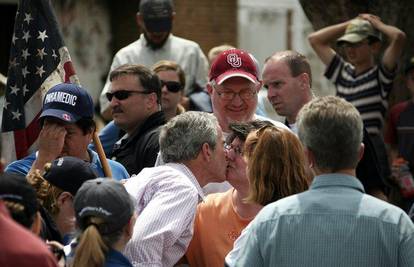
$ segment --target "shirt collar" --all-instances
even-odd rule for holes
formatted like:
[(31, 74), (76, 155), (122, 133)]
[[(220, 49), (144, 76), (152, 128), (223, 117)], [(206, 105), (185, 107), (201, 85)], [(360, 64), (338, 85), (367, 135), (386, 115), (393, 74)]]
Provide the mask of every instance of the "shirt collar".
[(320, 189), (320, 188), (336, 186), (353, 188), (354, 189), (363, 192), (361, 193), (366, 193), (362, 184), (356, 177), (344, 174), (334, 173), (330, 173), (332, 174), (325, 174), (314, 177), (314, 178), (310, 187), (311, 191), (313, 189)]
[[(171, 42), (171, 40), (173, 36), (173, 35), (174, 34), (170, 33), (167, 39), (167, 40), (164, 45), (160, 48), (154, 51), (165, 51), (166, 47), (168, 47), (170, 42)], [(142, 35), (141, 33), (140, 38), (142, 40), (141, 45), (142, 43), (142, 47), (148, 48), (147, 43), (148, 45), (148, 43), (143, 33)]]
[(181, 163), (167, 163), (166, 166), (169, 166), (185, 174), (190, 181), (195, 187), (198, 193), (199, 197), (199, 202), (205, 200), (205, 196), (203, 192), (201, 187), (196, 178), (189, 168), (185, 165)]

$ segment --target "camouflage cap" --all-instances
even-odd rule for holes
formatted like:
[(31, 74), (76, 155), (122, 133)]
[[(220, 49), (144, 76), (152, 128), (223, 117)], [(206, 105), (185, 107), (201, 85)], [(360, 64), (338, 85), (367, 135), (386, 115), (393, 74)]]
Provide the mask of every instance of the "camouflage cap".
[(344, 42), (352, 43), (356, 43), (361, 41), (369, 37), (372, 37), (380, 41), (382, 40), (381, 34), (378, 30), (374, 28), (370, 22), (364, 19), (360, 19), (359, 18), (352, 20), (348, 25), (346, 29), (345, 34), (337, 40), (337, 44), (339, 45)]

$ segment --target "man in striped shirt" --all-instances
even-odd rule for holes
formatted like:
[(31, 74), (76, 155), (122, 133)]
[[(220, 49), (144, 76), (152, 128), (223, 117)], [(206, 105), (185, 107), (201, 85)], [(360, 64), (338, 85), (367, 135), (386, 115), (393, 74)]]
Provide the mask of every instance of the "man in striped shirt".
[[(396, 72), (397, 63), (402, 52), (405, 40), (405, 34), (397, 28), (383, 23), (379, 17), (371, 14), (360, 14), (357, 18), (321, 29), (309, 35), (308, 40), (318, 56), (327, 67), (325, 75), (329, 80), (335, 84), (337, 95), (345, 99), (354, 105), (360, 113), (365, 127), (370, 135), (378, 156), (382, 177), (387, 178), (390, 174), (390, 169), (382, 134), (384, 119), (388, 106), (388, 99)], [(376, 64), (375, 57), (380, 51), (381, 47), (382, 35), (387, 36), (388, 44), (384, 52), (380, 63)], [(330, 46), (335, 39), (338, 47), (343, 48), (346, 60), (336, 53)]]
[[(405, 34), (397, 28), (383, 23), (379, 17), (369, 14), (361, 14), (358, 18), (338, 24), (324, 28), (309, 35), (309, 41), (316, 53), (327, 67), (325, 76), (335, 84), (338, 96), (344, 98), (355, 106), (361, 115), (365, 126), (368, 132), (376, 135), (381, 134), (384, 121), (384, 116), (388, 107), (388, 98), (396, 72), (397, 63), (401, 54), (405, 39)], [(387, 37), (389, 41), (381, 61), (377, 66), (374, 56), (380, 51), (381, 45), (381, 33)], [(347, 62), (331, 48), (330, 43), (336, 40), (338, 46), (344, 49)]]

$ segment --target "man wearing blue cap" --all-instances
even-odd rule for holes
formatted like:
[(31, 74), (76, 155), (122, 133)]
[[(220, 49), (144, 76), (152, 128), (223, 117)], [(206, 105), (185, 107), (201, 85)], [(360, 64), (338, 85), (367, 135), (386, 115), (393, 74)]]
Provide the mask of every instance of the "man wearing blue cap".
[[(186, 78), (185, 94), (187, 95), (200, 88), (204, 88), (207, 82), (207, 75), (208, 63), (206, 58), (198, 44), (192, 41), (175, 36), (171, 32), (172, 28), (172, 24), (175, 14), (172, 0), (141, 0), (136, 18), (137, 24), (143, 32), (138, 40), (121, 49), (115, 56), (110, 68), (110, 72), (119, 66), (125, 64), (141, 64), (147, 67), (150, 67), (160, 60), (170, 60), (175, 62), (183, 68)], [(110, 119), (110, 107), (106, 95), (110, 88), (109, 75), (100, 97), (101, 113), (104, 118)]]
[[(96, 152), (88, 149), (87, 147), (91, 140), (95, 129), (95, 123), (93, 119), (94, 112), (92, 99), (86, 90), (77, 85), (63, 83), (55, 86), (48, 91), (44, 98), (42, 112), (39, 118), (42, 129), (39, 135), (38, 142), (39, 150), (24, 158), (16, 161), (7, 166), (5, 171), (26, 174), (36, 169), (43, 170), (45, 164), (63, 156), (71, 156), (79, 158), (91, 163), (92, 168), (96, 170), (99, 176), (105, 176), (103, 170), (102, 165)], [(129, 175), (124, 167), (120, 164), (111, 160), (108, 160), (114, 179), (124, 179), (129, 177)]]

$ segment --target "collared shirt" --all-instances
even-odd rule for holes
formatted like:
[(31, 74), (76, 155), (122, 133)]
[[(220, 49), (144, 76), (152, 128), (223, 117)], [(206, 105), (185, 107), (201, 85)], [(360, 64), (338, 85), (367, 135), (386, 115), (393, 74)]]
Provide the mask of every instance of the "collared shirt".
[(247, 231), (245, 240), (234, 266), (354, 266), (374, 266), (378, 267), (387, 266), (414, 266), (414, 226), (407, 215), (400, 209), (390, 204), (365, 194), (362, 184), (353, 176), (338, 174), (328, 174), (315, 177), (309, 191), (282, 199), (265, 207), (252, 222)]
[(383, 65), (377, 65), (357, 75), (355, 72), (355, 67), (336, 54), (326, 69), (325, 75), (331, 82), (335, 84), (337, 96), (344, 98), (355, 106), (360, 113), (368, 133), (377, 135), (381, 133), (382, 128), (384, 124), (384, 117), (388, 108), (388, 98), (396, 72), (388, 72)]
[[(30, 170), (37, 156), (37, 152), (35, 152), (20, 160), (15, 161), (11, 163), (6, 167), (5, 171), (8, 172), (20, 173), (26, 175)], [(129, 178), (129, 175), (127, 171), (124, 166), (119, 163), (109, 159), (107, 159), (112, 172), (112, 177), (117, 180), (120, 180)], [(90, 161), (91, 166), (97, 173), (101, 177), (105, 177), (103, 169), (101, 162), (97, 153), (88, 148), (88, 152), (91, 158), (91, 163)]]
[[(141, 64), (149, 68), (160, 60), (171, 60), (176, 62), (184, 71), (186, 78), (185, 94), (189, 93), (196, 83), (199, 88), (204, 88), (207, 82), (208, 64), (207, 60), (199, 45), (193, 41), (178, 37), (170, 34), (167, 41), (160, 49), (154, 50), (147, 45), (147, 41), (142, 33), (139, 39), (118, 51), (113, 60), (110, 70), (111, 71), (123, 64)], [(101, 112), (105, 110), (109, 107), (109, 103), (105, 95), (108, 91), (110, 87), (109, 75), (100, 97)]]
[(125, 185), (126, 189), (133, 197), (136, 201), (136, 209), (138, 216), (134, 229), (132, 238), (126, 247), (124, 253), (130, 260), (134, 266), (172, 266), (179, 261), (184, 254), (192, 237), (193, 231), (193, 226), (197, 205), (204, 197), (202, 190), (196, 178), (188, 168), (183, 164), (169, 163), (161, 166), (150, 168), (145, 168), (136, 176), (131, 177)]

